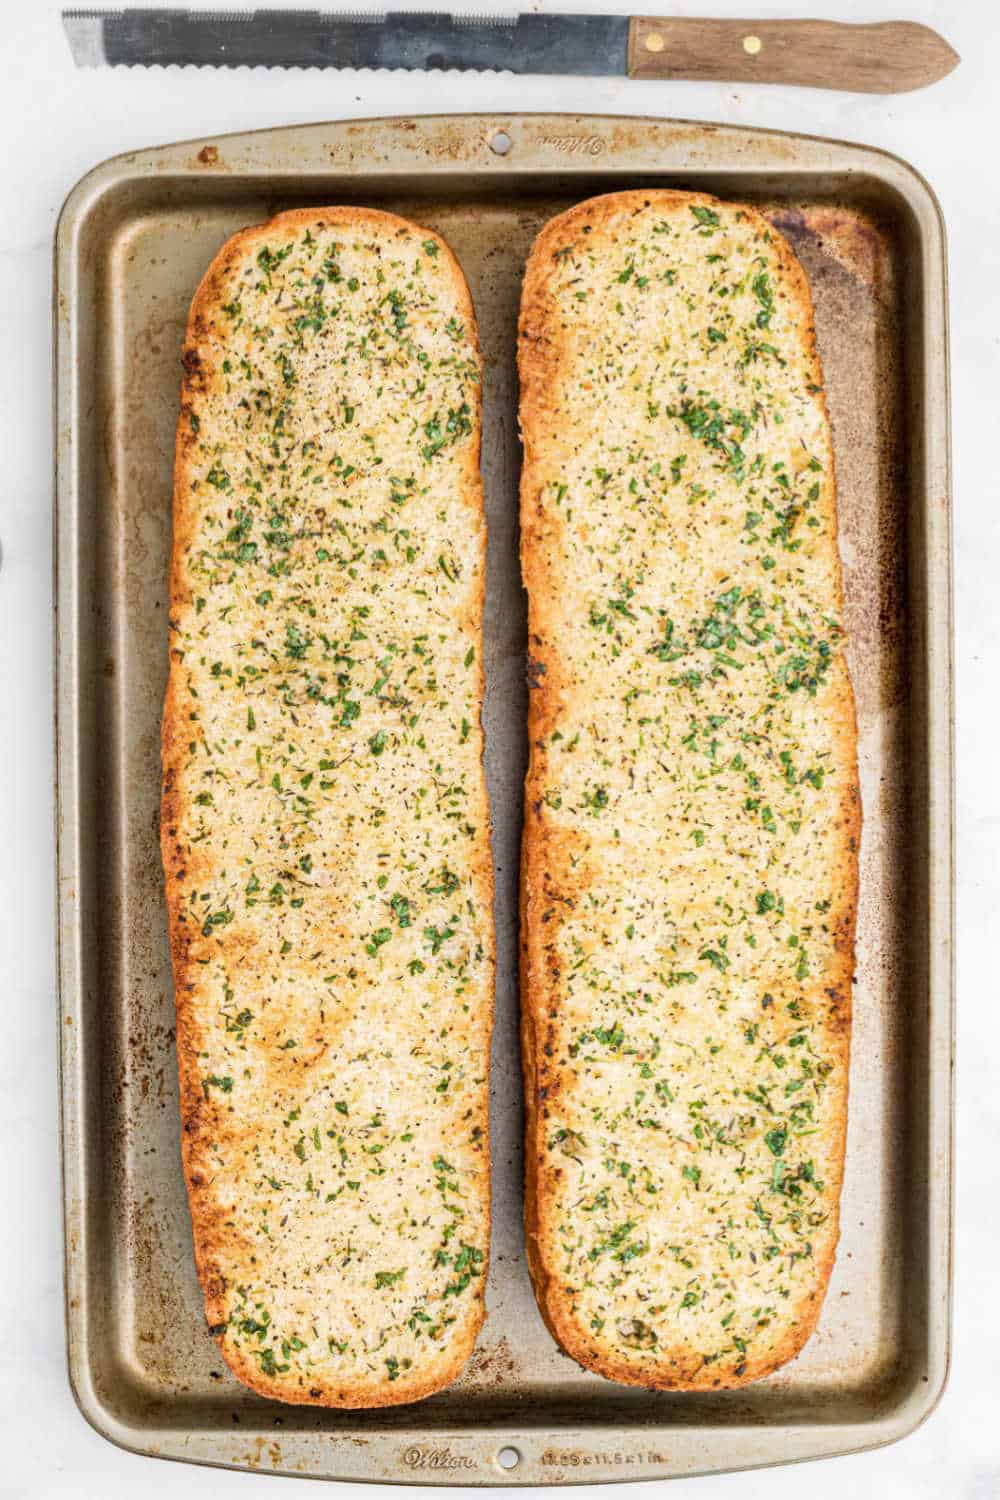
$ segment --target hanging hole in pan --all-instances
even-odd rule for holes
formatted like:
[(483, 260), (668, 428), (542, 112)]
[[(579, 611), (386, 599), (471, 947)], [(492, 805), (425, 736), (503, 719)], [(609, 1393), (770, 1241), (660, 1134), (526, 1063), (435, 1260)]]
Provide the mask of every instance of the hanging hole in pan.
[(521, 1458), (520, 1452), (515, 1448), (511, 1446), (505, 1446), (498, 1451), (497, 1456), (497, 1461), (501, 1468), (507, 1471), (512, 1470), (519, 1465)]
[(503, 130), (497, 130), (489, 140), (490, 149), (496, 154), (500, 156), (505, 156), (510, 152), (513, 143), (511, 138), (507, 132)]

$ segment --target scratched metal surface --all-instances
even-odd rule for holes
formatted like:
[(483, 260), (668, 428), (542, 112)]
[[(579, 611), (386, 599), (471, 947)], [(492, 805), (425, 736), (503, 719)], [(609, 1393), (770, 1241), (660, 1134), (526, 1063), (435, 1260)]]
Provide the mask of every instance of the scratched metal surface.
[[(474, 1484), (623, 1480), (746, 1467), (873, 1446), (909, 1432), (941, 1392), (947, 1367), (950, 1284), (951, 957), (950, 560), (943, 234), (933, 197), (906, 165), (872, 151), (807, 138), (671, 122), (552, 116), (468, 117), (303, 127), (163, 148), (104, 164), (73, 190), (57, 238), (58, 747), (63, 1110), (70, 1374), (84, 1414), (114, 1442), (161, 1456), (330, 1477)], [(858, 703), (864, 821), (849, 1132), (840, 1251), (819, 1328), (800, 1358), (768, 1380), (734, 1393), (672, 1394), (631, 1390), (583, 1372), (558, 1351), (538, 1316), (525, 1264), (521, 1224), (521, 1116), (516, 977), (517, 870), (525, 745), (525, 604), (517, 563), (516, 316), (522, 267), (535, 233), (551, 215), (591, 194), (642, 183), (695, 186), (759, 202), (793, 243), (811, 279), (835, 436), (852, 671)], [(454, 247), (472, 287), (486, 363), (483, 461), (489, 525), (485, 719), (497, 882), (498, 980), (493, 1086), (494, 1240), (486, 1325), (463, 1377), (448, 1390), (418, 1405), (367, 1414), (283, 1407), (247, 1393), (226, 1370), (205, 1328), (180, 1169), (172, 994), (158, 851), (159, 720), (167, 660), (166, 614), (172, 460), (184, 318), (199, 276), (228, 234), (288, 206), (341, 201), (386, 207), (439, 230)]]

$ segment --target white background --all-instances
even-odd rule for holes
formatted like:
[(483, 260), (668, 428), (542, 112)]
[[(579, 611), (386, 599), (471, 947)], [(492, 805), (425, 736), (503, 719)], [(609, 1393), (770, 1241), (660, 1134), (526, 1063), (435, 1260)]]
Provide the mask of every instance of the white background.
[[(987, 1500), (1000, 1495), (1000, 1327), (997, 1268), (1000, 1221), (1000, 1092), (997, 982), (1000, 686), (1000, 207), (996, 147), (1000, 12), (993, 0), (674, 0), (681, 13), (921, 20), (942, 30), (964, 58), (957, 72), (931, 90), (890, 99), (789, 89), (500, 76), (181, 71), (74, 71), (53, 0), (1, 0), (3, 75), (0, 104), (5, 210), (0, 221), (0, 434), (0, 767), (0, 1172), (4, 1223), (0, 1235), (0, 1497), (229, 1497), (305, 1495), (301, 1480), (192, 1468), (124, 1454), (90, 1431), (76, 1410), (65, 1376), (57, 1123), (52, 809), (50, 320), (51, 240), (60, 203), (73, 183), (103, 157), (148, 145), (269, 125), (386, 114), (479, 110), (557, 110), (676, 116), (795, 130), (881, 146), (908, 159), (928, 178), (942, 203), (948, 227), (951, 276), (956, 552), (958, 839), (958, 1006), (956, 1288), (953, 1372), (943, 1402), (923, 1427), (903, 1443), (874, 1453), (752, 1474), (672, 1482), (670, 1500), (807, 1496), (832, 1500), (844, 1491), (881, 1500)], [(625, 9), (620, 1), (564, 0), (563, 9)], [(647, 1500), (656, 1485), (630, 1485), (629, 1500)]]

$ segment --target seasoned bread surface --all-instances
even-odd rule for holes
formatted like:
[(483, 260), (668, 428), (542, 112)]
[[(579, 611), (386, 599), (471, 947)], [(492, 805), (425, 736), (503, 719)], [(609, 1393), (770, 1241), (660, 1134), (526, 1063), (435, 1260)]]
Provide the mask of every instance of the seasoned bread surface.
[(530, 748), (522, 874), (522, 1011), (527, 1100), (527, 1237), (539, 1307), (556, 1339), (579, 1363), (622, 1383), (691, 1390), (740, 1385), (766, 1375), (798, 1352), (815, 1326), (836, 1250), (845, 1132), (860, 812), (853, 696), (844, 657), (833, 457), (806, 277), (784, 240), (758, 211), (699, 195), (649, 190), (592, 199), (549, 223), (531, 253), (523, 291), (519, 356), (524, 462), (521, 495), (522, 559), (529, 599)]
[(480, 636), (485, 540), (479, 467), (481, 362), (470, 298), (458, 264), (440, 237), (386, 213), (338, 207), (290, 212), (236, 235), (222, 248), (196, 294), (187, 333), (175, 476), (170, 671), (163, 725), (162, 843), (175, 978), (184, 1164), (207, 1317), (229, 1367), (252, 1389), (284, 1401), (359, 1408), (414, 1401), (459, 1374), (482, 1322), (489, 1235), (488, 1069), (493, 987), (492, 876), (480, 722), (483, 682)]

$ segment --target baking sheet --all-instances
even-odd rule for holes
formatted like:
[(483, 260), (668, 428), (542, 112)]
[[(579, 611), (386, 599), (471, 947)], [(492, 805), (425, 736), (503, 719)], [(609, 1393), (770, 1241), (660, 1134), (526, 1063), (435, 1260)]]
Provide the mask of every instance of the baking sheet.
[[(298, 127), (161, 148), (104, 164), (73, 190), (57, 238), (57, 707), (63, 1118), (70, 1374), (84, 1415), (112, 1440), (149, 1454), (317, 1476), (458, 1484), (543, 1483), (647, 1478), (773, 1463), (872, 1446), (909, 1432), (939, 1396), (947, 1370), (950, 1285), (951, 854), (950, 539), (943, 227), (932, 194), (909, 167), (877, 152), (808, 138), (678, 122), (559, 116), (465, 116)], [(840, 1252), (819, 1328), (800, 1358), (766, 1381), (733, 1393), (651, 1393), (611, 1384), (577, 1368), (553, 1344), (535, 1308), (523, 1252), (516, 962), (517, 872), (525, 747), (525, 603), (517, 563), (516, 317), (523, 260), (546, 219), (588, 195), (642, 184), (695, 187), (758, 202), (795, 245), (812, 284), (835, 437), (850, 658), (858, 703), (864, 823), (849, 1134)], [(416, 1405), (365, 1414), (284, 1407), (247, 1393), (227, 1371), (205, 1329), (180, 1168), (171, 984), (158, 849), (159, 719), (166, 668), (171, 475), (181, 344), (189, 300), (205, 267), (228, 234), (290, 206), (339, 202), (385, 207), (441, 231), (459, 256), (475, 299), (485, 360), (484, 467), (489, 533), (485, 626), (487, 767), (494, 824), (498, 974), (493, 1086), (494, 1235), (487, 1322), (465, 1374), (452, 1388)]]

